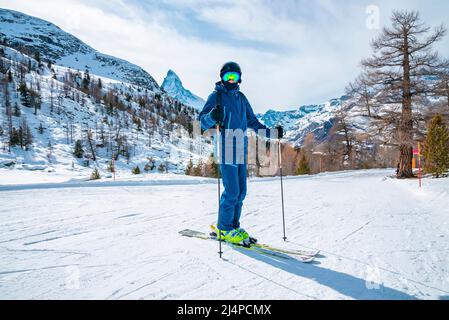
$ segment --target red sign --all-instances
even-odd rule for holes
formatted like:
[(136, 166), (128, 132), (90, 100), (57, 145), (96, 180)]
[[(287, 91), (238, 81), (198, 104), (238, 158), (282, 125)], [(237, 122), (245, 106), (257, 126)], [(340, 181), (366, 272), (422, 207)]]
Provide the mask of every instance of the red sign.
[(417, 149), (413, 149), (413, 153), (414, 155), (418, 155), (421, 153), (419, 151), (421, 150)]

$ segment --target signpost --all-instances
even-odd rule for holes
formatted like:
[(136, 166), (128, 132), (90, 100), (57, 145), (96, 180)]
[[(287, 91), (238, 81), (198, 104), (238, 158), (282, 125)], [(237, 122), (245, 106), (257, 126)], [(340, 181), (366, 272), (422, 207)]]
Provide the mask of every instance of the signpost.
[(417, 149), (413, 149), (413, 154), (418, 156), (418, 172), (419, 188), (422, 188), (422, 178), (421, 161), (421, 147), (419, 141), (418, 143), (418, 147)]

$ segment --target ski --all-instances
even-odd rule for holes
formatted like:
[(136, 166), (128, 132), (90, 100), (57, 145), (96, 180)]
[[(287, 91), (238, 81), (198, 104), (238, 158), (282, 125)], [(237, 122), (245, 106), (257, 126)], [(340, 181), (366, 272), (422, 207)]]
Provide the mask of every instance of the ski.
[[(249, 244), (251, 245), (237, 244), (231, 243), (223, 241), (224, 244), (235, 247), (257, 252), (263, 254), (277, 257), (285, 259), (295, 259), (298, 261), (305, 263), (309, 263), (313, 261), (315, 257), (311, 256), (307, 256), (295, 254), (294, 257), (285, 252), (278, 251), (270, 249), (266, 247), (262, 247), (259, 245)], [(183, 236), (201, 239), (204, 240), (209, 240), (218, 241), (217, 237), (213, 235), (208, 235), (205, 233), (197, 231), (187, 229), (178, 232)]]
[[(257, 242), (257, 239), (253, 238), (249, 238), (253, 240), (249, 243), (251, 243), (251, 246), (258, 247), (258, 248), (270, 250), (290, 255), (306, 256), (313, 257), (317, 256), (320, 252), (319, 250), (300, 250), (296, 249), (290, 250), (280, 248), (271, 246), (272, 245), (262, 244)], [(215, 231), (215, 226), (211, 224), (211, 228), (214, 233)]]
[[(280, 258), (289, 259), (289, 257), (276, 252), (272, 252), (268, 250), (261, 250), (250, 245), (240, 244), (236, 244), (223, 241), (221, 242), (224, 243), (228, 245), (253, 251), (267, 255), (275, 256)], [(204, 240), (208, 240), (219, 241), (216, 237), (216, 235), (208, 235), (202, 232), (187, 229), (179, 232), (182, 236), (196, 238)]]
[(272, 250), (275, 251), (287, 254), (313, 257), (317, 256), (320, 252), (319, 250), (310, 251), (306, 250), (288, 250), (271, 246), (266, 244), (261, 244), (257, 243), (253, 245), (255, 246), (264, 249)]

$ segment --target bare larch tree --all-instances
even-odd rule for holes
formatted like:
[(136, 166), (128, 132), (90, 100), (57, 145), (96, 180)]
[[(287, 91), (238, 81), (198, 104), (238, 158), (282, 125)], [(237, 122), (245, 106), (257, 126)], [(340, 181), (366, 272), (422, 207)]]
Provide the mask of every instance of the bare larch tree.
[(416, 120), (411, 107), (422, 97), (430, 93), (431, 89), (429, 78), (436, 75), (446, 64), (433, 49), (433, 45), (444, 37), (446, 30), (442, 25), (432, 30), (420, 21), (419, 13), (415, 11), (395, 11), (391, 18), (392, 25), (383, 29), (381, 33), (371, 44), (374, 52), (372, 56), (362, 61), (364, 71), (363, 80), (363, 85), (369, 84), (371, 88), (364, 88), (373, 100), (371, 104), (381, 106), (380, 112), (376, 114), (377, 120), (382, 119), (386, 130), (392, 132), (391, 144), (399, 147), (399, 163), (398, 178), (408, 178), (413, 177), (412, 164), (412, 153), (414, 142), (414, 124)]

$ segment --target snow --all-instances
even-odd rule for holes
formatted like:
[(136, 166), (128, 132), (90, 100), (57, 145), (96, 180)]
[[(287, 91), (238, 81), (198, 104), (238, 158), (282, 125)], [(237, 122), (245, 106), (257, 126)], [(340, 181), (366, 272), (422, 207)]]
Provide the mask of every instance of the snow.
[(293, 110), (285, 111), (281, 111), (269, 110), (263, 114), (257, 114), (258, 119), (271, 128), (281, 124), (287, 132), (284, 140), (291, 142), (298, 146), (302, 145), (308, 133), (313, 133), (318, 142), (324, 140), (328, 135), (328, 133), (333, 124), (335, 113), (341, 109), (343, 102), (347, 100), (347, 96), (343, 96), (337, 99), (332, 99), (322, 104), (314, 105), (305, 105)]
[(70, 34), (65, 32), (50, 22), (15, 11), (0, 8), (0, 35), (7, 37), (9, 42), (16, 43), (40, 51), (43, 57), (49, 58), (53, 63), (64, 66), (83, 71), (87, 68), (94, 74), (123, 82), (130, 83), (144, 87), (154, 91), (161, 91), (153, 77), (141, 68), (127, 61), (104, 54), (100, 53), (77, 38)]
[[(22, 119), (26, 119), (33, 136), (33, 143), (28, 151), (14, 146), (9, 154), (5, 142), (0, 140), (0, 178), (4, 177), (0, 184), (12, 183), (16, 180), (28, 177), (26, 173), (17, 173), (16, 177), (8, 168), (16, 171), (37, 170), (44, 172), (33, 176), (32, 180), (20, 180), (26, 183), (51, 182), (61, 182), (71, 179), (88, 179), (96, 166), (103, 178), (111, 177), (108, 167), (112, 156), (109, 148), (96, 148), (97, 162), (90, 161), (90, 166), (85, 167), (83, 159), (78, 159), (73, 156), (74, 142), (78, 139), (84, 141), (84, 151), (89, 150), (85, 140), (85, 131), (88, 127), (92, 129), (95, 141), (100, 143), (100, 128), (104, 129), (107, 143), (109, 132), (113, 133), (104, 120), (116, 123), (119, 119), (101, 113), (105, 106), (97, 103), (76, 89), (71, 92), (79, 94), (84, 103), (75, 101), (64, 95), (63, 78), (69, 72), (77, 71), (63, 66), (53, 65), (57, 80), (53, 80), (51, 71), (45, 66), (39, 75), (34, 71), (26, 75), (28, 84), (39, 82), (41, 88), (42, 106), (36, 116), (33, 109), (22, 106), (18, 95), (10, 94), (11, 104), (18, 103), (23, 118), (13, 117), (13, 125), (17, 127)], [(212, 146), (201, 139), (191, 139), (182, 128), (175, 126), (171, 132), (159, 130), (166, 121), (162, 120), (156, 131), (149, 138), (150, 128), (145, 126), (139, 133), (129, 114), (123, 112), (119, 117), (122, 124), (121, 133), (126, 136), (131, 146), (131, 157), (129, 161), (124, 157), (119, 157), (115, 164), (118, 177), (127, 177), (133, 167), (138, 166), (143, 170), (150, 157), (155, 161), (155, 167), (152, 172), (155, 173), (160, 164), (168, 165), (168, 172), (182, 173), (190, 157), (195, 162), (202, 158), (205, 162), (212, 151)], [(91, 73), (92, 82), (101, 78), (104, 90), (111, 89), (128, 93), (133, 96), (141, 96), (142, 87), (137, 87), (128, 83), (124, 84), (116, 80)], [(6, 46), (0, 45), (5, 50), (6, 58), (2, 59), (11, 63), (15, 69), (12, 59), (24, 62), (30, 60), (37, 65), (34, 59)], [(72, 141), (68, 141), (67, 128), (70, 122), (73, 126), (74, 135)], [(0, 123), (6, 123), (6, 113), (0, 112)], [(58, 114), (58, 96), (62, 97), (61, 103), (63, 107)], [(139, 112), (140, 108), (136, 102), (131, 102), (131, 107)], [(56, 110), (51, 112), (50, 103), (52, 95)], [(130, 124), (127, 128), (123, 123), (125, 119)], [(45, 129), (39, 133), (40, 124)], [(10, 91), (13, 92), (14, 86), (10, 85)], [(4, 99), (1, 92), (0, 99)]]
[(5, 190), (30, 189), (46, 189), (50, 188), (95, 186), (104, 187), (109, 185), (116, 186), (156, 185), (177, 184), (187, 184), (210, 183), (211, 179), (209, 178), (186, 176), (185, 175), (160, 173), (140, 174), (136, 175), (131, 173), (124, 173), (116, 174), (115, 181), (111, 173), (98, 180), (90, 181), (90, 176), (87, 176), (82, 172), (77, 175), (72, 172), (57, 172), (49, 170), (43, 170), (38, 166), (24, 165), (24, 170), (0, 169), (0, 191)]
[(185, 89), (178, 75), (173, 71), (169, 69), (161, 87), (172, 97), (185, 104), (194, 108), (198, 110), (202, 110), (206, 102), (201, 98), (195, 95), (191, 92), (189, 90)]
[(305, 264), (224, 246), (224, 260), (218, 258), (216, 242), (181, 237), (177, 232), (187, 228), (202, 231), (208, 231), (208, 224), (216, 220), (216, 180), (187, 177), (163, 176), (125, 178), (116, 182), (70, 182), (35, 185), (4, 185), (3, 177), (7, 169), (3, 169), (2, 178), (0, 222), (0, 299), (27, 299), (235, 299), (447, 299), (449, 295), (449, 228), (448, 223), (449, 179), (425, 179), (421, 191), (416, 180), (396, 180), (389, 177), (394, 170), (375, 170), (326, 173), (314, 176), (288, 177), (284, 180), (286, 221), (288, 242), (282, 243), (279, 178), (251, 179), (241, 224), (262, 242), (289, 248), (319, 248), (322, 254), (314, 264)]

